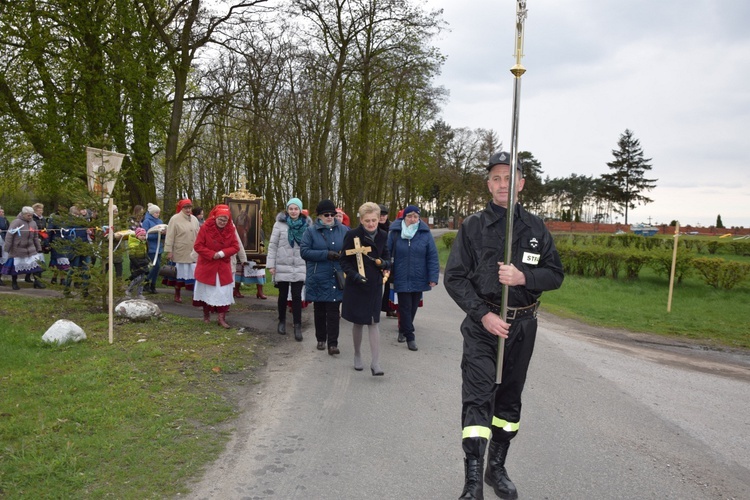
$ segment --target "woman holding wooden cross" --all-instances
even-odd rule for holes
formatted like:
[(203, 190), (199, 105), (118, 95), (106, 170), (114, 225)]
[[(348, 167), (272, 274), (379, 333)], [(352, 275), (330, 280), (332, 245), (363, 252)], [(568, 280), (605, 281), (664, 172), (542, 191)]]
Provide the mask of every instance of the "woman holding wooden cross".
[(364, 325), (368, 325), (368, 333), (371, 352), (371, 371), (373, 376), (383, 376), (384, 372), (379, 363), (379, 323), (383, 290), (383, 282), (391, 263), (387, 245), (387, 233), (378, 227), (380, 212), (380, 205), (368, 201), (359, 208), (360, 226), (348, 232), (345, 236), (341, 264), (346, 276), (342, 310), (342, 317), (353, 324), (352, 330), (354, 347), (354, 368), (359, 371), (363, 369), (360, 351)]

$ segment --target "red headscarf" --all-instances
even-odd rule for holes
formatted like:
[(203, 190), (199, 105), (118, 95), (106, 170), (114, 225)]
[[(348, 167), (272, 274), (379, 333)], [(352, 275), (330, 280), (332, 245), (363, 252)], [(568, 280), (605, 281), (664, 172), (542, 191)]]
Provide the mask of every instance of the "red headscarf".
[(228, 205), (224, 204), (219, 204), (214, 207), (209, 214), (207, 221), (211, 220), (213, 225), (215, 226), (215, 220), (217, 217), (224, 216), (228, 218), (228, 223), (226, 227), (228, 227), (234, 231), (236, 229), (234, 225), (231, 210)]
[(192, 201), (188, 198), (187, 198), (180, 200), (177, 204), (176, 209), (176, 213), (180, 213), (184, 207), (184, 206), (188, 205), (192, 205)]
[(229, 218), (230, 223), (232, 222), (231, 211), (228, 205), (224, 204), (219, 204), (214, 207), (209, 214), (208, 218), (215, 218), (221, 216), (225, 216)]
[(232, 234), (236, 234), (236, 227), (234, 226), (229, 206), (224, 204), (218, 204), (210, 212), (204, 223), (201, 227), (201, 230), (205, 229), (210, 232), (217, 231), (216, 235), (222, 232), (216, 224), (216, 218), (220, 216), (225, 216), (228, 218), (228, 222), (224, 229), (228, 228)]

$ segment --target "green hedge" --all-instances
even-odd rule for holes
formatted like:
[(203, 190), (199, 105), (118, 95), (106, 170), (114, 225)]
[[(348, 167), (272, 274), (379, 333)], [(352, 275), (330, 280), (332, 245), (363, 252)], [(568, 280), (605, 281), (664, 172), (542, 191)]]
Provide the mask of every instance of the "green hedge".
[(450, 232), (443, 234), (442, 239), (443, 243), (447, 249), (451, 249), (454, 241), (456, 237), (456, 233)]
[[(643, 266), (650, 266), (659, 276), (670, 277), (674, 250), (665, 248), (646, 250), (635, 248), (616, 248), (594, 245), (582, 246), (573, 244), (573, 240), (563, 239), (557, 246), (565, 272), (574, 275), (594, 277), (603, 277), (607, 276), (618, 280), (623, 273), (626, 279), (637, 279)], [(684, 247), (678, 246), (675, 268), (675, 279), (678, 284), (697, 270), (707, 284), (716, 288), (730, 289), (750, 277), (750, 263), (740, 262), (717, 258), (696, 257), (695, 253)]]
[(557, 247), (566, 273), (584, 276), (602, 277), (607, 276), (617, 280), (623, 273), (626, 279), (636, 279), (643, 267), (653, 259), (648, 252), (636, 249), (600, 247), (598, 246), (574, 247), (565, 244)]
[[(664, 250), (653, 252), (648, 264), (657, 274), (668, 278), (671, 274), (673, 258), (673, 250)], [(675, 275), (676, 283), (681, 283), (683, 279), (691, 274), (693, 270), (692, 266), (693, 254), (691, 251), (678, 245), (677, 254), (675, 264)]]
[[(630, 233), (620, 234), (597, 234), (559, 233), (554, 235), (555, 242), (559, 245), (569, 245), (586, 247), (591, 246), (596, 246), (614, 248), (626, 248), (646, 250), (667, 249), (671, 251), (673, 247), (673, 236), (659, 236), (647, 237)], [(678, 247), (686, 249), (697, 254), (712, 255), (716, 254), (750, 256), (750, 239), (733, 240), (729, 239), (701, 239), (690, 236), (683, 236), (678, 241)]]
[(750, 264), (716, 258), (697, 258), (692, 261), (693, 266), (703, 278), (705, 283), (715, 288), (731, 289), (739, 283), (750, 277)]

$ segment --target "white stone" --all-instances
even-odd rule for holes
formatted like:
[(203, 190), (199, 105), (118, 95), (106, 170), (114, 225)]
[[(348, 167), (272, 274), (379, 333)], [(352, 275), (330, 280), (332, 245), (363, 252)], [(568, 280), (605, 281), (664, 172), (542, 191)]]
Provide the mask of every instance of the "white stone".
[(147, 300), (134, 299), (121, 302), (115, 307), (115, 314), (118, 316), (123, 317), (132, 321), (145, 321), (151, 318), (157, 317), (161, 315), (160, 308), (155, 304)]
[(87, 339), (86, 335), (82, 328), (72, 321), (66, 320), (58, 320), (48, 329), (42, 337), (43, 342), (48, 343), (55, 343), (61, 345), (70, 342), (77, 342)]

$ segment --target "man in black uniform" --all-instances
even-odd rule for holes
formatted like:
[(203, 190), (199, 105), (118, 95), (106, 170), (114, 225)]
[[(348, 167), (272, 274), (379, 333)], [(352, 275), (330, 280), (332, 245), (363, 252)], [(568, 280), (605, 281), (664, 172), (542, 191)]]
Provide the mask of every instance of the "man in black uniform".
[[(445, 285), (449, 294), (467, 315), (460, 328), (463, 336), (462, 381), (462, 445), (465, 455), (465, 485), (460, 499), (483, 499), (482, 477), (485, 448), (489, 441), (488, 464), (484, 479), (500, 498), (511, 499), (518, 497), (516, 488), (507, 475), (505, 461), (511, 439), (518, 433), (521, 408), (521, 396), (536, 337), (538, 300), (542, 292), (559, 288), (563, 280), (562, 264), (551, 236), (541, 219), (525, 211), (519, 203), (514, 208), (512, 263), (504, 263), (506, 217), (510, 179), (510, 156), (506, 151), (492, 154), (488, 164), (488, 187), (493, 199), (485, 209), (465, 219), (454, 242), (445, 271)], [(498, 337), (506, 338), (501, 385), (495, 384)], [(503, 285), (508, 285), (508, 318), (500, 318)], [(519, 193), (525, 184), (519, 162), (516, 189)]]

